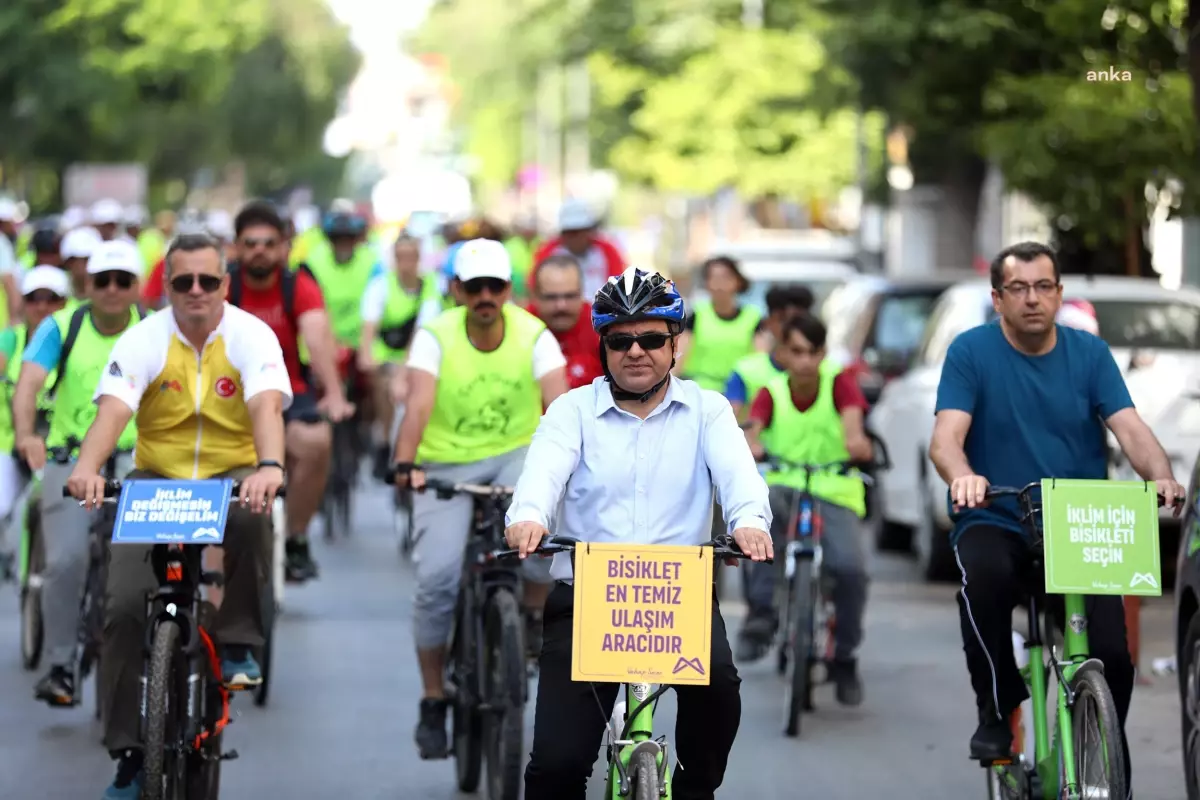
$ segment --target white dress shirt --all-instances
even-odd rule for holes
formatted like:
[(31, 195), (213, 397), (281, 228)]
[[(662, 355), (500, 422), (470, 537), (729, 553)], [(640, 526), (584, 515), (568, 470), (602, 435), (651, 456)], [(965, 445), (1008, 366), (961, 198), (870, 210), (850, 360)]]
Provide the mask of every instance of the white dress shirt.
[[(506, 520), (508, 525), (529, 520), (554, 529), (554, 534), (593, 542), (626, 542), (661, 545), (698, 545), (710, 539), (714, 491), (726, 515), (727, 531), (742, 527), (769, 531), (771, 516), (767, 488), (727, 400), (718, 392), (701, 389), (695, 382), (672, 377), (664, 401), (643, 420), (617, 407), (604, 377), (557, 398), (543, 416), (534, 435)], [(551, 571), (555, 579), (571, 579), (570, 559), (557, 555)]]

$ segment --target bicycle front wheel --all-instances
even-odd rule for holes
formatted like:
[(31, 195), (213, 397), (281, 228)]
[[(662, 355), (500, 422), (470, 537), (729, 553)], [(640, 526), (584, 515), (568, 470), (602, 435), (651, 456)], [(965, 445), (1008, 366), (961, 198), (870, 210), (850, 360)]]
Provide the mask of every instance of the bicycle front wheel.
[(793, 580), (789, 605), (790, 613), (787, 622), (787, 638), (784, 645), (788, 653), (788, 667), (785, 688), (785, 735), (795, 737), (800, 734), (801, 718), (810, 694), (812, 636), (816, 597), (816, 588), (811, 561), (804, 560), (797, 564)]
[(487, 701), (491, 706), (484, 719), (483, 739), (488, 781), (488, 800), (518, 800), (523, 758), (523, 735), (524, 709), (527, 681), (523, 619), (516, 599), (510, 591), (497, 590), (488, 606), (485, 619), (485, 644)]
[(1122, 733), (1111, 691), (1101, 671), (1093, 666), (1086, 665), (1075, 674), (1072, 684), (1076, 697), (1072, 718), (1074, 752), (1070, 754), (1074, 764), (1079, 798), (1125, 798), (1128, 792), (1126, 769), (1122, 745)]
[(635, 800), (659, 800), (660, 794), (658, 767), (653, 753), (644, 751), (637, 754), (630, 766), (634, 784), (633, 788)]
[(184, 796), (186, 789), (186, 759), (179, 746), (181, 721), (180, 714), (185, 705), (181, 688), (186, 686), (186, 676), (179, 673), (182, 660), (179, 627), (172, 622), (162, 622), (154, 631), (146, 693), (145, 707), (147, 711), (144, 746), (144, 762), (145, 782), (142, 792), (142, 800), (173, 800)]

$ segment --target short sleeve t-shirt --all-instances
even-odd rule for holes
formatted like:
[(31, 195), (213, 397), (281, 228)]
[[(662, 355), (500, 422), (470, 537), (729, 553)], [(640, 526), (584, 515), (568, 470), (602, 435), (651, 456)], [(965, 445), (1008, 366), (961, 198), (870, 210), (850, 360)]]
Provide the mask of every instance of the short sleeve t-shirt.
[[(1107, 343), (1092, 334), (1058, 325), (1056, 347), (1042, 356), (1022, 354), (1007, 341), (998, 320), (961, 333), (948, 349), (938, 389), (935, 412), (957, 410), (971, 414), (972, 422), (963, 449), (973, 472), (987, 478), (992, 485), (1019, 487), (1047, 478), (1104, 479), (1108, 477), (1108, 452), (1105, 421), (1119, 411), (1134, 405)], [(967, 509), (953, 515), (956, 537), (974, 525), (987, 524), (1021, 532), (1016, 498), (1003, 498), (982, 509)]]
[[(869, 407), (853, 373), (844, 371), (834, 376), (832, 388), (832, 397), (835, 409), (839, 414), (850, 408), (859, 408), (866, 412)], [(774, 399), (769, 389), (763, 387), (752, 401), (749, 418), (760, 423), (765, 427), (769, 427), (773, 418)], [(817, 393), (805, 398), (799, 398), (791, 391), (792, 403), (799, 412), (808, 411), (816, 401)]]
[(269, 326), (279, 341), (294, 396), (299, 396), (309, 391), (299, 353), (299, 318), (307, 312), (324, 309), (322, 293), (316, 281), (302, 269), (294, 273), (294, 295), (293, 316), (289, 319), (286, 315), (281, 281), (277, 280), (273, 285), (265, 289), (257, 289), (243, 282), (240, 307), (257, 317)]

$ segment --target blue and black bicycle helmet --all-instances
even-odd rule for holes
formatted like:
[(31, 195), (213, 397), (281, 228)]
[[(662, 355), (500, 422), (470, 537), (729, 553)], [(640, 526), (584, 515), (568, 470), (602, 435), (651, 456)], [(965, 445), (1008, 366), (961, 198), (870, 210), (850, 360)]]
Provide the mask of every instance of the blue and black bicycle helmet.
[(652, 319), (663, 319), (672, 333), (678, 333), (683, 327), (685, 317), (684, 302), (672, 283), (656, 273), (630, 267), (621, 275), (609, 279), (596, 294), (592, 307), (592, 324), (595, 331), (600, 333), (613, 324)]
[(357, 238), (366, 232), (366, 221), (355, 214), (341, 213), (330, 213), (325, 215), (322, 224), (322, 230), (327, 238)]
[(608, 366), (606, 347), (603, 336), (605, 330), (614, 324), (657, 319), (666, 321), (670, 334), (675, 335), (682, 331), (685, 318), (684, 302), (672, 283), (658, 274), (630, 267), (621, 275), (609, 279), (596, 294), (592, 307), (592, 324), (595, 331), (600, 334), (599, 356), (604, 374), (614, 399), (645, 402), (670, 380), (670, 371), (646, 392), (636, 393), (625, 390), (617, 384)]

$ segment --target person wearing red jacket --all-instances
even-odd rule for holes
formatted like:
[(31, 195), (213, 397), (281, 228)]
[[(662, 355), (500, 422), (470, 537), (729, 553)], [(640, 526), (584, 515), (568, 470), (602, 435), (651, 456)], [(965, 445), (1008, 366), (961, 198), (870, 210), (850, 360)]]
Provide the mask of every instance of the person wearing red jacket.
[(604, 373), (599, 357), (599, 337), (591, 325), (591, 304), (582, 299), (582, 271), (578, 260), (569, 255), (552, 255), (533, 269), (533, 299), (526, 310), (543, 320), (558, 342), (567, 362), (567, 379), (571, 389), (587, 385)]
[(549, 257), (555, 255), (571, 255), (578, 261), (582, 272), (584, 297), (592, 298), (609, 278), (621, 275), (627, 266), (617, 246), (597, 232), (598, 221), (583, 201), (571, 199), (563, 204), (559, 217), (560, 236), (549, 239), (535, 253), (533, 261), (535, 268), (530, 271), (529, 284), (530, 294), (534, 297), (536, 267)]

